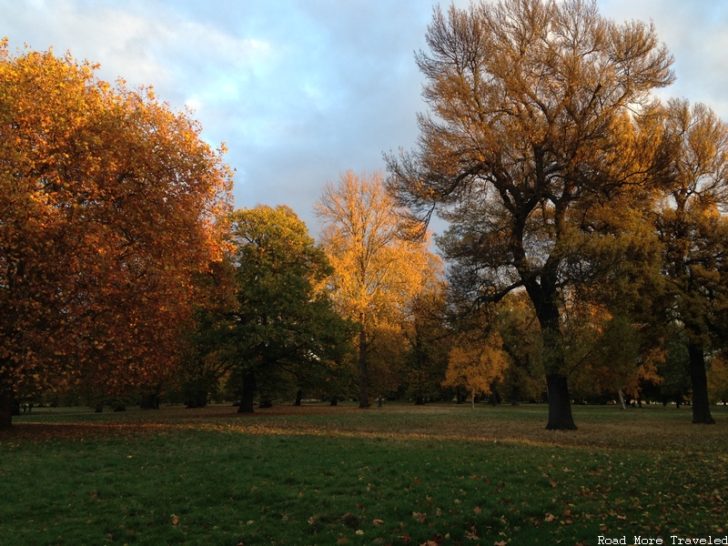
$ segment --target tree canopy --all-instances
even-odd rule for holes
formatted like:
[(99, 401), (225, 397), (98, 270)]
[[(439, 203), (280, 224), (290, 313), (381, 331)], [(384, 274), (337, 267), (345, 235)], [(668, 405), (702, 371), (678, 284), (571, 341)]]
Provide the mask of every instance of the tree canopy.
[[(386, 192), (381, 175), (359, 176), (347, 171), (341, 178), (339, 184), (326, 186), (316, 211), (325, 222), (322, 237), (322, 244), (333, 267), (333, 274), (331, 280), (333, 300), (340, 313), (356, 323), (359, 329), (357, 340), (360, 407), (369, 407), (369, 353), (376, 347), (375, 338), (399, 329), (414, 297), (421, 291), (428, 279), (437, 275), (437, 261), (424, 244), (400, 238), (400, 219), (393, 198)], [(382, 348), (392, 349), (392, 343), (385, 343)]]
[(233, 248), (231, 259), (235, 269), (234, 278), (235, 303), (233, 308), (224, 311), (224, 334), (220, 342), (225, 347), (226, 357), (240, 380), (241, 411), (252, 411), (257, 383), (267, 374), (280, 373), (282, 369), (294, 370), (304, 366), (320, 366), (338, 358), (350, 334), (349, 326), (334, 310), (324, 284), (332, 271), (325, 254), (315, 243), (304, 224), (289, 207), (259, 206), (255, 208), (235, 211), (232, 215), (230, 235)]
[(482, 2), (465, 9), (451, 7), (446, 15), (436, 8), (427, 36), (428, 51), (417, 54), (417, 62), (426, 79), (424, 94), (431, 114), (419, 116), (420, 142), (417, 151), (389, 157), (390, 186), (402, 204), (411, 208), (412, 220), (427, 221), (435, 208), (452, 224), (441, 245), (473, 302), (497, 301), (512, 290), (523, 288), (531, 300), (541, 328), (549, 396), (549, 428), (574, 428), (565, 373), (560, 308), (565, 289), (584, 278), (593, 278), (598, 271), (584, 271), (600, 263), (574, 259), (574, 240), (594, 232), (594, 223), (604, 223), (604, 216), (645, 181), (645, 167), (653, 162), (649, 152), (653, 149), (635, 121), (653, 89), (669, 84), (673, 78), (670, 68), (672, 59), (652, 28), (636, 21), (619, 25), (600, 16), (594, 2), (575, 1), (508, 0), (494, 4)]
[(46, 52), (25, 51), (12, 56), (5, 41), (0, 42), (0, 415), (0, 424), (10, 424), (9, 404), (15, 392), (68, 384), (82, 379), (111, 394), (135, 384), (157, 381), (176, 360), (180, 327), (189, 318), (193, 296), (192, 276), (220, 257), (219, 235), (215, 218), (226, 206), (232, 178), (220, 155), (200, 139), (200, 125), (155, 99), (151, 90), (128, 90), (122, 83), (112, 86), (94, 76), (95, 65)]

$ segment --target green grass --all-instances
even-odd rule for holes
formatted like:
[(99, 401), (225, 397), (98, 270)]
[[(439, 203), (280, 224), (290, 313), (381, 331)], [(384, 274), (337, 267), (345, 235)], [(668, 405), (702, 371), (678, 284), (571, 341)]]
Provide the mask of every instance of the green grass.
[(545, 408), (538, 406), (487, 408), (390, 406), (364, 412), (349, 408), (279, 407), (252, 417), (235, 415), (232, 408), (219, 406), (199, 411), (166, 408), (158, 412), (135, 410), (121, 414), (93, 414), (85, 410), (43, 411), (17, 419), (18, 427), (0, 437), (0, 545), (69, 544), (209, 544), (213, 545), (298, 544), (508, 544), (596, 544), (597, 535), (618, 536), (704, 536), (725, 534), (728, 491), (728, 412), (716, 408), (717, 426), (691, 426), (689, 411), (667, 408), (621, 411), (612, 407), (574, 408), (579, 430), (569, 433), (544, 431)]

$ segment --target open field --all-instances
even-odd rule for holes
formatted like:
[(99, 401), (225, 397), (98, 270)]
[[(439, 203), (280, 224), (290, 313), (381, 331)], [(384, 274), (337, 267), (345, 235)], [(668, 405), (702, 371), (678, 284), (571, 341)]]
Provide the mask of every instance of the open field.
[(724, 536), (728, 531), (728, 410), (715, 407), (717, 426), (691, 426), (689, 409), (652, 407), (622, 411), (615, 407), (574, 407), (577, 432), (544, 431), (545, 406), (498, 407), (414, 406), (389, 405), (378, 409), (279, 406), (250, 416), (237, 416), (229, 405), (190, 411), (176, 407), (153, 411), (95, 414), (85, 409), (42, 410), (17, 418), (14, 430), (0, 434), (0, 544), (34, 545), (39, 544), (220, 544), (441, 544), (597, 544), (597, 535), (620, 536), (662, 537), (670, 544), (670, 535), (695, 537)]

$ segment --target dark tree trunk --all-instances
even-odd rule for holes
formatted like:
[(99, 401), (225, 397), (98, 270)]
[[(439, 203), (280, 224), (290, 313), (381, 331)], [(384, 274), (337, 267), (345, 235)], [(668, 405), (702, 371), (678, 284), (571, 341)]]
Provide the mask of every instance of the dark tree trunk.
[(246, 372), (243, 377), (241, 393), (241, 398), (240, 405), (238, 409), (238, 413), (254, 413), (254, 400), (256, 389), (256, 385), (255, 374), (252, 372)]
[(559, 322), (559, 311), (557, 299), (555, 270), (543, 274), (540, 283), (534, 281), (525, 284), (529, 296), (534, 305), (534, 309), (540, 325), (544, 356), (544, 367), (546, 372), (548, 403), (548, 420), (546, 428), (550, 430), (572, 430), (576, 429), (571, 410), (571, 402), (568, 390), (567, 378), (564, 374), (564, 364), (563, 345)]
[(417, 395), (415, 398), (415, 405), (425, 405), (425, 400), (423, 396), (421, 395)]
[(330, 400), (330, 406), (338, 406), (338, 398), (337, 396), (333, 396)]
[(12, 414), (13, 396), (10, 391), (0, 387), (0, 429), (9, 428), (12, 424)]
[(303, 392), (301, 389), (298, 389), (296, 393), (296, 397), (294, 402), (294, 406), (301, 406), (302, 402), (302, 398)]
[(705, 361), (703, 348), (701, 344), (691, 342), (688, 345), (690, 374), (693, 394), (692, 401), (692, 422), (696, 424), (714, 424), (715, 422), (711, 415), (709, 402)]
[(102, 413), (103, 411), (103, 403), (97, 403), (94, 407), (94, 412), (97, 413)]
[(547, 376), (548, 402), (549, 409), (548, 418), (548, 422), (546, 428), (550, 430), (574, 430), (577, 428), (573, 420), (569, 395), (566, 377), (560, 374), (551, 374)]
[(366, 331), (363, 324), (364, 320), (363, 316), (361, 316), (361, 329), (359, 335), (358, 362), (359, 366), (359, 408), (370, 408), (368, 386), (369, 388), (369, 381), (367, 361), (367, 340)]
[(20, 416), (21, 414), (21, 405), (19, 401), (13, 397), (12, 402), (12, 408), (11, 410), (12, 416)]
[(456, 404), (464, 404), (467, 399), (467, 392), (459, 388), (456, 391)]

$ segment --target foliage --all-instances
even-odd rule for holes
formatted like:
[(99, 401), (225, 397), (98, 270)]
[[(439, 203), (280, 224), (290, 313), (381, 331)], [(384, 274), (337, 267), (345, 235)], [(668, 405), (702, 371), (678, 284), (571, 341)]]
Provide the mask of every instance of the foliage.
[(693, 422), (713, 423), (709, 408), (705, 355), (712, 342), (720, 349), (725, 343), (724, 311), (728, 306), (728, 264), (726, 257), (728, 234), (728, 220), (724, 215), (728, 202), (728, 127), (708, 108), (700, 103), (691, 107), (686, 101), (672, 100), (661, 111), (664, 129), (663, 142), (670, 159), (669, 168), (656, 181), (662, 191), (662, 200), (658, 202), (654, 212), (656, 231), (663, 245), (663, 275), (665, 282), (667, 302), (662, 311), (666, 320), (683, 325), (687, 339), (688, 358), (693, 396)]
[(413, 299), (404, 333), (407, 340), (406, 362), (403, 379), (406, 384), (406, 393), (419, 405), (442, 397), (442, 383), (445, 377), (449, 350), (452, 340), (452, 333), (448, 323), (446, 293), (445, 283), (432, 279), (430, 285)]
[(710, 394), (712, 399), (720, 401), (725, 405), (728, 401), (728, 356), (723, 352), (713, 356), (710, 362), (709, 383)]
[[(425, 282), (437, 275), (438, 261), (427, 249), (425, 244), (402, 239), (400, 235), (400, 219), (393, 200), (386, 192), (380, 175), (360, 176), (348, 171), (342, 176), (338, 185), (327, 186), (317, 206), (317, 213), (325, 222), (322, 237), (322, 244), (333, 268), (333, 274), (330, 280), (333, 300), (338, 311), (344, 316), (357, 323), (359, 330), (357, 339), (360, 397), (362, 408), (369, 405), (369, 386), (372, 377), (385, 378), (389, 369), (389, 361), (404, 353), (404, 345), (396, 340), (412, 299), (422, 290)], [(382, 365), (375, 374), (368, 369), (378, 361)], [(387, 359), (375, 359), (377, 351)]]
[(304, 223), (287, 207), (259, 206), (253, 209), (238, 210), (231, 216), (231, 242), (235, 248), (232, 257), (234, 268), (234, 305), (222, 312), (222, 322), (215, 326), (223, 334), (219, 342), (221, 357), (235, 369), (239, 382), (256, 375), (262, 386), (267, 382), (268, 391), (274, 390), (286, 373), (295, 375), (320, 366), (327, 366), (341, 360), (346, 350), (346, 342), (352, 329), (334, 310), (324, 285), (331, 272), (326, 256), (314, 243)]
[(128, 90), (121, 81), (114, 87), (94, 77), (95, 65), (46, 52), (25, 51), (11, 56), (4, 40), (0, 45), (0, 334), (0, 407), (17, 391), (56, 387), (79, 381), (100, 393), (113, 396), (135, 385), (153, 383), (167, 375), (179, 356), (179, 336), (189, 320), (194, 296), (192, 277), (220, 257), (219, 231), (214, 220), (225, 208), (232, 177), (218, 154), (200, 139), (200, 125), (156, 100), (151, 89)]
[(503, 349), (508, 355), (509, 365), (504, 371), (503, 379), (498, 386), (498, 391), (508, 402), (515, 403), (522, 401), (543, 401), (545, 390), (541, 357), (541, 342), (538, 323), (526, 294), (515, 292), (505, 297), (496, 307), (496, 328), (503, 341)]
[[(420, 116), (420, 147), (413, 153), (389, 158), (391, 185), (401, 204), (411, 207), (414, 220), (427, 221), (436, 207), (452, 225), (439, 244), (453, 264), (452, 281), (470, 301), (497, 301), (516, 288), (523, 287), (530, 297), (542, 331), (543, 360), (550, 394), (549, 428), (575, 428), (570, 412), (560, 320), (563, 289), (585, 281), (593, 282), (608, 269), (598, 262), (580, 258), (572, 234), (599, 233), (592, 228), (592, 213), (619, 209), (620, 201), (630, 201), (645, 182), (656, 146), (630, 111), (635, 104), (645, 105), (651, 90), (671, 83), (671, 56), (659, 44), (653, 28), (634, 22), (618, 25), (600, 16), (594, 3), (509, 0), (495, 4), (482, 2), (467, 9), (450, 8), (446, 16), (438, 8), (426, 35), (429, 51), (418, 53), (417, 62), (426, 79), (424, 95), (432, 114)], [(611, 253), (630, 258), (625, 249), (617, 247)], [(603, 242), (619, 243), (619, 238), (600, 238)]]
[(495, 332), (490, 333), (485, 339), (473, 332), (469, 332), (457, 336), (450, 351), (445, 379), (443, 385), (453, 387), (464, 387), (470, 395), (473, 404), (476, 396), (491, 394), (493, 385), (496, 381), (503, 379), (504, 371), (509, 363), (508, 358), (502, 347), (503, 343), (500, 335)]

